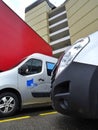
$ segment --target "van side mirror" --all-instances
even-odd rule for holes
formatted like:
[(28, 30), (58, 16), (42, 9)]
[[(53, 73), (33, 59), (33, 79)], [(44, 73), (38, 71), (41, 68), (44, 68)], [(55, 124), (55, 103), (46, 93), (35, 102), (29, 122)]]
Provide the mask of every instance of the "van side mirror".
[(21, 66), (18, 70), (18, 73), (22, 75), (27, 75), (28, 73), (28, 66), (26, 65)]

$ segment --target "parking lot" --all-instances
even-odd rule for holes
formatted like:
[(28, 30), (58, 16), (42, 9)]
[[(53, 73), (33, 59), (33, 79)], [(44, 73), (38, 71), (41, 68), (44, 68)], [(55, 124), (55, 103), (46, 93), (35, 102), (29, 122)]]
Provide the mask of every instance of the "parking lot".
[(81, 119), (83, 120), (73, 118), (66, 116), (64, 116), (60, 114), (55, 111), (50, 107), (45, 107), (47, 108), (43, 107), (45, 108), (37, 108), (31, 109), (33, 108), (26, 109), (22, 111), (21, 112), (16, 114), (15, 116), (7, 118), (1, 118), (0, 121), (0, 130), (98, 130), (98, 120), (88, 120), (84, 119), (86, 120)]

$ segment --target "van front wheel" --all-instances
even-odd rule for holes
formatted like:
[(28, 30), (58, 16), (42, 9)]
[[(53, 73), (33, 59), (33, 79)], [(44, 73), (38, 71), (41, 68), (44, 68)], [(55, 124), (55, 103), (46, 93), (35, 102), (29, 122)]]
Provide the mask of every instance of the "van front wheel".
[(1, 94), (0, 95), (0, 117), (10, 116), (14, 114), (18, 109), (19, 108), (19, 104), (17, 96), (13, 93), (9, 92), (5, 92)]

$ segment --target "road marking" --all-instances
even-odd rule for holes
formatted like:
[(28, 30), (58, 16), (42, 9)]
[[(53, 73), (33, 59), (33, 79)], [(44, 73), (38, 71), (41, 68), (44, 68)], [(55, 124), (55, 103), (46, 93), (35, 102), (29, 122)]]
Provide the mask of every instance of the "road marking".
[(49, 112), (40, 114), (40, 116), (44, 116), (48, 115), (57, 114), (56, 110), (55, 112)]
[(7, 122), (19, 120), (30, 118), (32, 116), (24, 116), (22, 117), (14, 118), (2, 120), (0, 120), (0, 123), (5, 122)]
[[(25, 119), (31, 118), (31, 116), (24, 116), (22, 117), (13, 118), (1, 120), (0, 119), (0, 123), (2, 123), (7, 122), (20, 120)], [(48, 115), (57, 114), (57, 112), (55, 110), (54, 112), (50, 112), (39, 114), (40, 116), (44, 116)]]

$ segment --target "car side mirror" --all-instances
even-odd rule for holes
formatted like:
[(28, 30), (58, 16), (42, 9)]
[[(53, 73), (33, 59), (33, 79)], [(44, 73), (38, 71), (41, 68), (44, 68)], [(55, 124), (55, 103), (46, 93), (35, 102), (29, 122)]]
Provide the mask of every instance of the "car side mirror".
[(28, 66), (26, 65), (21, 66), (18, 70), (18, 73), (22, 75), (27, 75), (28, 73)]

